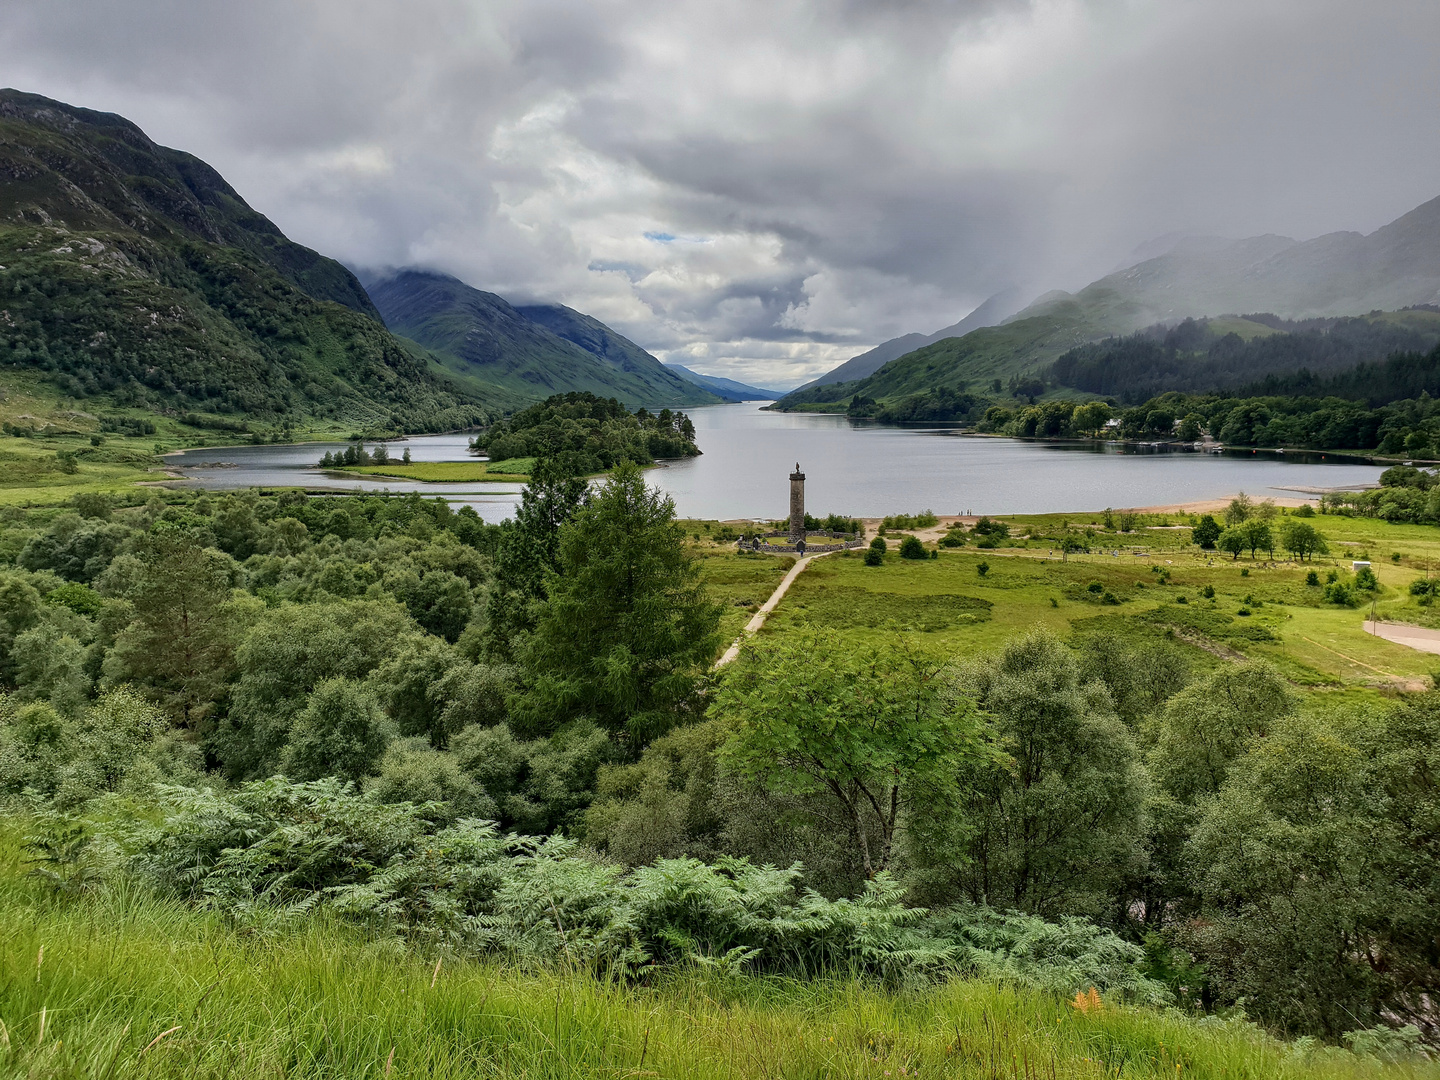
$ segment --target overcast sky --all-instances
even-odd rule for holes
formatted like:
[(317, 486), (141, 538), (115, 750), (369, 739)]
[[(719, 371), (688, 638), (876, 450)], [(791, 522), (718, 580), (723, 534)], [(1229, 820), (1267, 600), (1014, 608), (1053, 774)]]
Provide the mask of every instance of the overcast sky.
[(1338, 229), (1370, 231), (1440, 192), (1440, 11), (1438, 0), (955, 0), (616, 0), (583, 4), (542, 0), (6, 0), (0, 26), (0, 83), (128, 116), (157, 141), (203, 156), (290, 236), (357, 267), (423, 265), (518, 301), (560, 301), (601, 318), (666, 360), (754, 382), (791, 386), (891, 336), (947, 326), (1001, 287), (1076, 288), (1119, 265), (1142, 242), (1172, 232), (1309, 237)]

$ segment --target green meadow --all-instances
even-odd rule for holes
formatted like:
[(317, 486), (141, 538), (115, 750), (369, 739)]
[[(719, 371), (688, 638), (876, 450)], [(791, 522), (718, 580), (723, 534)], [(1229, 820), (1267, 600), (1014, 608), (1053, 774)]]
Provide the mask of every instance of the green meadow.
[(484, 461), (417, 462), (406, 464), (399, 461), (392, 461), (382, 465), (348, 466), (342, 469), (328, 469), (324, 471), (436, 483), (491, 482), (526, 482), (535, 459), (517, 459), (494, 464)]
[[(1373, 598), (1378, 619), (1439, 626), (1434, 610), (1409, 593), (1410, 582), (1440, 570), (1440, 529), (1324, 514), (1308, 520), (1326, 537), (1332, 554), (1304, 562), (1201, 551), (1191, 543), (1185, 515), (1153, 516), (1166, 524), (1139, 525), (1130, 533), (1107, 531), (1099, 513), (1003, 517), (1014, 538), (993, 549), (940, 548), (936, 559), (902, 560), (894, 533), (882, 566), (865, 566), (861, 552), (840, 552), (815, 560), (795, 582), (764, 629), (772, 635), (800, 625), (835, 629), (859, 642), (876, 643), (898, 630), (917, 632), (925, 649), (949, 656), (994, 651), (1017, 634), (1040, 624), (1067, 636), (1104, 631), (1133, 636), (1161, 635), (1184, 642), (1201, 668), (1250, 656), (1274, 662), (1297, 687), (1332, 690), (1355, 686), (1391, 691), (1420, 688), (1440, 666), (1440, 658), (1364, 633), (1361, 623), (1370, 616), (1370, 596), (1361, 607), (1338, 606), (1323, 599), (1327, 575), (1350, 581), (1352, 561), (1369, 560), (1382, 587)], [(1052, 535), (1066, 528), (1085, 538), (1091, 550), (1062, 557)], [(1322, 585), (1305, 584), (1312, 569)]]

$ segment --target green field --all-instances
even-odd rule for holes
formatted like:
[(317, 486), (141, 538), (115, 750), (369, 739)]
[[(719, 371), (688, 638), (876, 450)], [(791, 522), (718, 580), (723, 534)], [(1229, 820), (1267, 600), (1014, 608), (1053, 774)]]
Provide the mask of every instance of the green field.
[[(1065, 635), (1102, 631), (1174, 637), (1190, 645), (1195, 664), (1206, 667), (1227, 659), (1254, 657), (1273, 661), (1297, 687), (1332, 690), (1355, 686), (1390, 692), (1425, 688), (1440, 658), (1365, 633), (1360, 626), (1371, 610), (1325, 603), (1322, 589), (1304, 584), (1312, 567), (1323, 581), (1330, 570), (1348, 579), (1352, 559), (1370, 559), (1382, 587), (1374, 602), (1379, 619), (1440, 627), (1440, 613), (1409, 595), (1408, 583), (1440, 568), (1440, 528), (1320, 515), (1310, 520), (1329, 540), (1331, 555), (1306, 564), (1206, 553), (1191, 545), (1184, 514), (1148, 518), (1167, 522), (1126, 533), (1104, 532), (1102, 514), (1007, 516), (1016, 539), (994, 550), (942, 549), (937, 559), (912, 561), (899, 559), (894, 541), (882, 567), (865, 567), (860, 552), (841, 552), (814, 561), (794, 583), (763, 631), (772, 635), (802, 625), (835, 629), (856, 640), (875, 644), (897, 631), (918, 631), (923, 646), (939, 655), (956, 656), (993, 651), (1017, 634), (1041, 624)], [(756, 558), (709, 546), (706, 579), (748, 578), (740, 568)], [(1072, 530), (1094, 528), (1090, 551), (1061, 560), (1054, 542), (1043, 538), (1068, 524)], [(748, 571), (757, 604), (764, 602), (762, 572)], [(778, 566), (769, 579), (777, 582), (784, 572)]]

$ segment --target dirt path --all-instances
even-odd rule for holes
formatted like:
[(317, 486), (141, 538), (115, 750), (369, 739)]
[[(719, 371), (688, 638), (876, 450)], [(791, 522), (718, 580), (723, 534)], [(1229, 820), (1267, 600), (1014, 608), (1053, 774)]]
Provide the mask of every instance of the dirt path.
[(818, 554), (799, 558), (786, 574), (772, 594), (745, 626), (742, 632), (716, 662), (711, 670), (718, 670), (735, 660), (746, 638), (758, 632), (763, 626), (769, 614), (773, 611), (785, 594), (792, 583), (809, 564), (816, 559), (824, 557), (834, 552), (823, 552)]

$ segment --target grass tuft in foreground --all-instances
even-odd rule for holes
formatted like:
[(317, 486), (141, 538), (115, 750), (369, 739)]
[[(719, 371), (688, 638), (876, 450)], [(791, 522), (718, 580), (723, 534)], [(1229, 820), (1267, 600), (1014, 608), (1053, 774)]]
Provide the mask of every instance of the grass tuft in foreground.
[(1244, 1022), (1202, 1022), (1173, 1013), (1114, 1005), (1091, 995), (1074, 1000), (973, 981), (896, 994), (845, 980), (799, 983), (704, 970), (669, 977), (652, 986), (624, 987), (600, 982), (583, 973), (531, 970), (409, 953), (393, 939), (377, 941), (323, 919), (307, 918), (288, 929), (243, 927), (156, 897), (125, 881), (76, 901), (52, 901), (11, 862), (0, 874), (0, 1074), (29, 1077), (346, 1077), (598, 1076), (729, 1077), (1155, 1077), (1276, 1078), (1440, 1075), (1427, 1065), (1384, 1065), (1340, 1051), (1314, 1052), (1277, 1042)]

